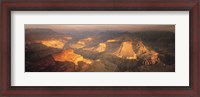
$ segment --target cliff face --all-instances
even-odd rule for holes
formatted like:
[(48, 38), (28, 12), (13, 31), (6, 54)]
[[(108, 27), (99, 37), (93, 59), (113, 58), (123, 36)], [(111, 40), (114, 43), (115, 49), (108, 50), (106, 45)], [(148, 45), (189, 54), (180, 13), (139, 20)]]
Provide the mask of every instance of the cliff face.
[(106, 43), (99, 43), (99, 45), (95, 47), (85, 48), (82, 50), (87, 50), (97, 52), (104, 52), (106, 49)]
[(142, 62), (142, 64), (147, 65), (151, 65), (155, 64), (161, 60), (158, 58), (158, 53), (152, 50), (150, 53), (151, 54), (146, 55), (146, 58), (145, 56)]
[(80, 40), (76, 43), (75, 44), (71, 44), (70, 47), (73, 48), (77, 49), (85, 47), (87, 43), (91, 42), (93, 39), (94, 38), (89, 37), (87, 38), (85, 38)]
[(87, 63), (87, 64), (91, 64), (92, 62), (92, 61), (88, 59), (84, 59), (83, 56), (79, 55), (73, 52), (75, 51), (72, 50), (64, 50), (61, 52), (53, 55), (53, 57), (55, 61), (64, 62), (69, 61), (67, 62), (72, 62), (76, 65), (78, 65), (78, 62), (82, 62), (80, 61)]
[(63, 50), (63, 51), (57, 54), (54, 54), (53, 57), (55, 61), (65, 62), (66, 61), (72, 62), (76, 64), (77, 66), (78, 64), (78, 62), (83, 60), (83, 57), (80, 55), (74, 53), (73, 50)]
[(104, 52), (106, 49), (106, 44), (104, 43), (100, 43), (96, 49), (95, 50), (95, 51), (100, 52)]
[(78, 41), (78, 43), (83, 44), (90, 42), (94, 39), (90, 37), (87, 38), (85, 38)]
[(157, 63), (161, 61), (159, 60), (158, 56), (159, 54), (155, 51), (147, 48), (143, 43), (142, 41), (134, 40), (132, 44), (132, 41), (126, 41), (122, 42), (120, 46), (113, 54), (114, 55), (122, 58), (129, 59), (134, 59), (141, 60), (141, 61), (143, 65), (152, 65)]
[(136, 53), (138, 57), (142, 60), (142, 64), (146, 65), (150, 65), (155, 64), (158, 62), (159, 62), (158, 53), (156, 51), (149, 49), (144, 45), (142, 41), (136, 41), (134, 46), (135, 46)]
[(149, 51), (144, 45), (141, 41), (138, 41), (135, 46), (137, 56), (138, 55), (139, 56), (143, 54), (149, 54)]
[(48, 39), (50, 40), (42, 40), (38, 42), (48, 47), (57, 48), (63, 49), (61, 48), (63, 48), (66, 41), (62, 40), (52, 39)]
[(132, 45), (132, 41), (124, 41), (126, 42), (122, 42), (122, 43), (118, 49), (112, 54), (114, 55), (122, 58), (133, 59), (137, 59), (136, 53), (133, 51)]

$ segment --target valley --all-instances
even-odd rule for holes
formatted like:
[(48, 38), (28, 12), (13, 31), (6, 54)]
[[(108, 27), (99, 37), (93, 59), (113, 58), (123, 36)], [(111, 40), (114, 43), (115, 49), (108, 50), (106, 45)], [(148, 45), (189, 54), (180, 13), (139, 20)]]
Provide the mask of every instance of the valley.
[(25, 71), (28, 72), (175, 72), (175, 33), (168, 31), (147, 31), (143, 32), (137, 31), (138, 32), (124, 31), (116, 31), (112, 30), (100, 31), (92, 32), (96, 34), (91, 34), (90, 35), (91, 31), (84, 31), (83, 37), (76, 33), (66, 33), (57, 32), (53, 30), (49, 29), (26, 29), (25, 42)]

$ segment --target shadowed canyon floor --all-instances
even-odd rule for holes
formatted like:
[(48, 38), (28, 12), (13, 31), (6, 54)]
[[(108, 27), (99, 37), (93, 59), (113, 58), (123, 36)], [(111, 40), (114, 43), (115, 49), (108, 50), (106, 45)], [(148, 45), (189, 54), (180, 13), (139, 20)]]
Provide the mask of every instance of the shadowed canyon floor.
[(87, 34), (87, 32), (83, 33), (87, 35), (81, 37), (76, 34), (70, 33), (62, 33), (49, 29), (26, 29), (25, 40), (25, 71), (28, 72), (175, 72), (175, 33), (173, 32), (145, 31), (147, 32), (129, 32), (123, 31), (119, 32), (111, 31), (104, 31), (94, 34)]

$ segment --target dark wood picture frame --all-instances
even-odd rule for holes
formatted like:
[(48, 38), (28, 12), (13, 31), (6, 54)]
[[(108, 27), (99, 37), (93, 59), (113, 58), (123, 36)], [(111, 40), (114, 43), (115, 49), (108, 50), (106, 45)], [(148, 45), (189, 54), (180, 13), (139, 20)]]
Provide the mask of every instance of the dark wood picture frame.
[[(30, 0), (26, 1), (20, 0), (13, 0), (9, 1), (1, 1), (1, 25), (0, 40), (1, 46), (0, 50), (1, 80), (1, 89), (0, 96), (3, 97), (17, 96), (18, 97), (24, 96), (39, 97), (43, 96), (48, 97), (53, 96), (51, 97), (64, 96), (62, 97), (70, 96), (68, 97), (75, 96), (120, 96), (143, 97), (200, 97), (200, 80), (199, 49), (199, 27), (200, 29), (199, 20), (199, 8), (200, 0), (84, 0), (86, 1), (80, 0), (48, 0), (50, 1), (44, 0), (36, 0), (34, 1)], [(27, 86), (11, 86), (11, 49), (15, 49), (11, 47), (11, 11), (61, 11), (66, 11), (189, 11), (190, 21), (190, 32), (189, 30), (190, 36), (190, 75), (190, 84), (187, 88), (187, 86), (145, 86), (147, 87), (141, 86), (62, 86), (33, 86), (35, 87)]]

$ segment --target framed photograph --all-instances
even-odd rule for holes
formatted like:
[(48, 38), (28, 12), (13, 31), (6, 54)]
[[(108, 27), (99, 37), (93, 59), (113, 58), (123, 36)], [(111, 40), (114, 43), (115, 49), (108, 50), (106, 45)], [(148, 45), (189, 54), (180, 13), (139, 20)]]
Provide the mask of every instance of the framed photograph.
[(94, 0), (96, 1), (88, 0), (84, 1), (80, 0), (63, 0), (53, 1), (55, 0), (29, 1), (1, 1), (1, 31), (0, 35), (1, 51), (1, 96), (10, 97), (20, 96), (50, 97), (61, 96), (65, 97), (82, 96), (112, 96), (151, 97), (200, 97), (200, 81), (199, 48), (199, 0), (113, 0)]

